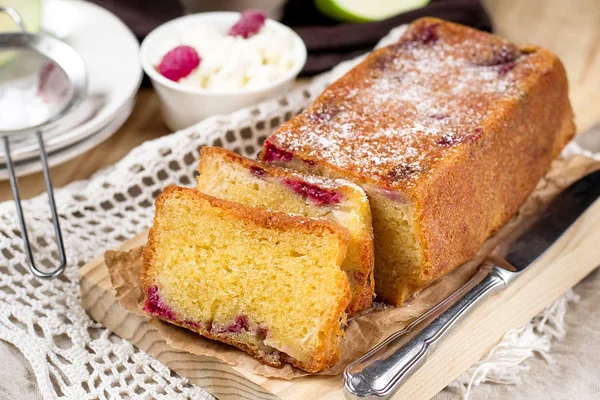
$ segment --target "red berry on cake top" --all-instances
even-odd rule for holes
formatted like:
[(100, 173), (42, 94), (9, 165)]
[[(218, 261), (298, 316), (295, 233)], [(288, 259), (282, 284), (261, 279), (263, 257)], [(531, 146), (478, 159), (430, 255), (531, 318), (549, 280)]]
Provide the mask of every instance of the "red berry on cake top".
[(294, 157), (294, 153), (279, 148), (272, 143), (266, 142), (264, 145), (264, 150), (263, 161), (267, 162), (280, 161), (291, 161)]

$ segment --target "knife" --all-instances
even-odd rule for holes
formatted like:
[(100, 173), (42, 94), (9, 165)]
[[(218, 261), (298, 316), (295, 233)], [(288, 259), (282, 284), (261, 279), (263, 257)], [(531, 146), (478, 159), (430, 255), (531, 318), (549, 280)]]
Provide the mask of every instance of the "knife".
[[(562, 192), (540, 213), (532, 224), (519, 237), (506, 239), (479, 268), (476, 274), (470, 281), (444, 301), (400, 331), (393, 334), (360, 358), (348, 365), (344, 372), (344, 391), (346, 398), (353, 399), (375, 398), (380, 399), (390, 398), (395, 392), (424, 362), (437, 343), (465, 316), (492, 295), (504, 289), (513, 281), (518, 278), (527, 267), (532, 264), (573, 224), (600, 195), (600, 171), (596, 171), (580, 179)], [(503, 258), (497, 253), (506, 254)]]

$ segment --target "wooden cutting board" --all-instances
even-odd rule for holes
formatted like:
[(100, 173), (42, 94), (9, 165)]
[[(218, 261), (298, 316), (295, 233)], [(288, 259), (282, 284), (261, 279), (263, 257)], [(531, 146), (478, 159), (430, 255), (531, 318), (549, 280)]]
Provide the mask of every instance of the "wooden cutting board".
[[(486, 354), (508, 330), (522, 326), (544, 308), (576, 284), (600, 264), (600, 201), (597, 201), (561, 238), (553, 247), (508, 288), (488, 300), (465, 319), (439, 346), (428, 360), (400, 389), (394, 398), (401, 399), (429, 399)], [(90, 316), (110, 330), (156, 358), (180, 375), (189, 379), (220, 399), (343, 399), (343, 381), (341, 376), (311, 376), (289, 381), (262, 377), (244, 368), (226, 365), (213, 358), (197, 356), (172, 348), (144, 318), (125, 311), (115, 297), (103, 258), (99, 257), (80, 269), (82, 302)], [(141, 234), (123, 245), (119, 250), (126, 250), (143, 245), (146, 239), (145, 234)]]

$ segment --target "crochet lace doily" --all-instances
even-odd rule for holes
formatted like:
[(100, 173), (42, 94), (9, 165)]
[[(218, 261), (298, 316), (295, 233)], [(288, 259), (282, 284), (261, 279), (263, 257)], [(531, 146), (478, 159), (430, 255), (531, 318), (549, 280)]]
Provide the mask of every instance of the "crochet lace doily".
[[(152, 221), (154, 200), (163, 187), (169, 184), (192, 186), (200, 148), (205, 145), (221, 146), (251, 157), (256, 155), (265, 138), (282, 123), (303, 110), (328, 84), (354, 64), (356, 60), (339, 65), (333, 71), (315, 78), (310, 84), (283, 97), (225, 116), (210, 118), (188, 129), (145, 143), (132, 151), (120, 162), (95, 174), (91, 179), (71, 184), (55, 192), (69, 262), (64, 274), (56, 279), (48, 281), (36, 279), (28, 270), (13, 201), (0, 203), (0, 333), (0, 338), (15, 345), (32, 365), (43, 398), (96, 399), (129, 398), (180, 398), (203, 399), (211, 397), (205, 391), (174, 373), (161, 363), (91, 320), (81, 306), (78, 269), (87, 262), (149, 227)], [(32, 243), (38, 262), (51, 268), (59, 263), (46, 195), (23, 202)], [(383, 41), (388, 42), (400, 36), (402, 29), (395, 29)]]

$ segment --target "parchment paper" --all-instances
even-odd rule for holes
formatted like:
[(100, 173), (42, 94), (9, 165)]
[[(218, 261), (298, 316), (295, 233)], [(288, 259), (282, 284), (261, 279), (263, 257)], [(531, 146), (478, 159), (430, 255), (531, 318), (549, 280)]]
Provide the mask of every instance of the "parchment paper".
[[(377, 302), (369, 309), (350, 320), (341, 344), (342, 351), (340, 361), (333, 367), (321, 373), (325, 375), (339, 375), (349, 363), (366, 352), (391, 334), (399, 330), (446, 298), (473, 276), (477, 267), (484, 259), (503, 239), (523, 226), (528, 217), (536, 213), (557, 194), (571, 183), (590, 172), (600, 168), (600, 163), (580, 155), (554, 161), (550, 170), (514, 217), (492, 237), (488, 239), (474, 258), (420, 292), (400, 307), (386, 306)], [(245, 367), (260, 375), (284, 379), (293, 379), (310, 374), (287, 364), (279, 368), (264, 365), (251, 356), (231, 346), (204, 338), (195, 333), (148, 316), (141, 310), (144, 298), (141, 287), (140, 274), (142, 247), (127, 252), (107, 251), (104, 258), (121, 306), (130, 312), (145, 316), (169, 344), (175, 348), (198, 355), (214, 357), (227, 364)]]

